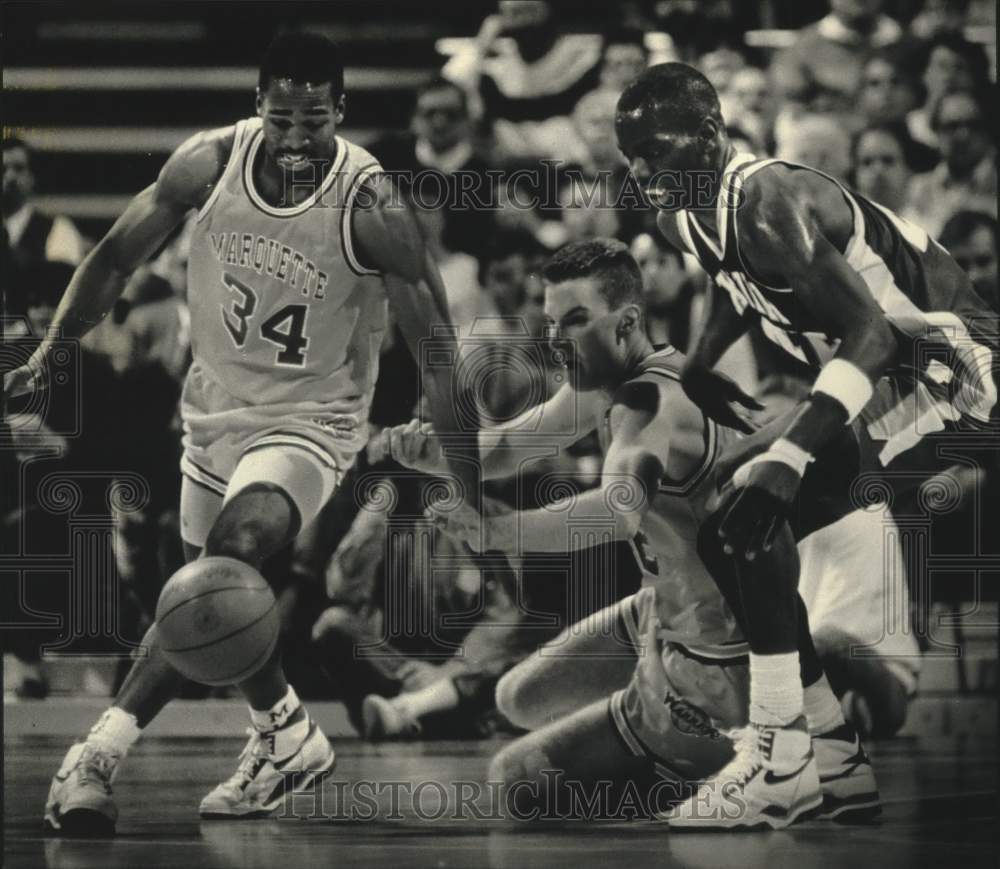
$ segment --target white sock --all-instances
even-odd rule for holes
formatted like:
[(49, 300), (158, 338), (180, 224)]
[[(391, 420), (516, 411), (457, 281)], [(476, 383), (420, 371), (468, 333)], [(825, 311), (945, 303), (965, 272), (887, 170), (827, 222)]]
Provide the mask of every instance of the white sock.
[(117, 706), (110, 706), (100, 717), (87, 736), (87, 741), (98, 746), (109, 753), (123, 758), (142, 733), (138, 726), (136, 717)]
[(252, 723), (258, 731), (267, 732), (284, 727), (295, 712), (300, 708), (301, 704), (293, 687), (289, 686), (287, 691), (283, 698), (274, 704), (270, 709), (261, 711), (250, 708), (250, 715)]
[(750, 700), (750, 721), (756, 724), (772, 726), (782, 726), (790, 723), (803, 713), (803, 692), (800, 676), (800, 667), (798, 651), (783, 654), (763, 655), (750, 654), (751, 695)]
[(254, 727), (270, 740), (270, 756), (276, 759), (280, 759), (290, 756), (299, 750), (309, 733), (310, 720), (307, 714), (299, 721), (289, 724), (290, 719), (302, 706), (294, 690), (290, 685), (285, 696), (267, 711), (261, 711), (250, 708), (251, 721)]
[(840, 702), (833, 692), (825, 674), (817, 681), (803, 690), (803, 702), (810, 733), (814, 735), (826, 733), (845, 723)]

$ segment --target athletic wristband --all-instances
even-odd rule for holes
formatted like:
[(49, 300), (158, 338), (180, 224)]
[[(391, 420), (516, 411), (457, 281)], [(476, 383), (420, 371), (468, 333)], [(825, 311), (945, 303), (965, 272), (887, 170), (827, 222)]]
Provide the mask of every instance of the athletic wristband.
[(845, 360), (835, 358), (823, 367), (813, 386), (812, 393), (821, 393), (833, 399), (845, 409), (848, 423), (853, 421), (872, 397), (874, 387), (869, 377), (854, 364)]
[(750, 472), (755, 465), (764, 462), (778, 462), (786, 465), (795, 470), (799, 477), (803, 476), (808, 465), (813, 460), (813, 456), (795, 444), (783, 438), (778, 438), (767, 451), (756, 456), (737, 468), (733, 473), (731, 478), (734, 488), (742, 488), (748, 484)]
[(809, 463), (813, 461), (812, 455), (794, 443), (784, 438), (778, 438), (771, 446), (765, 455), (772, 461), (779, 461), (787, 465), (797, 472), (799, 476), (803, 476)]

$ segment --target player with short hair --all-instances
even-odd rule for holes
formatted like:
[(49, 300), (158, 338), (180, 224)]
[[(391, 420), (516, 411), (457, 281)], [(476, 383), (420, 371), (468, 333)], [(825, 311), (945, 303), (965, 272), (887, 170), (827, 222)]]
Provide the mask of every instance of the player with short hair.
[[(683, 369), (684, 390), (708, 415), (725, 424), (744, 425), (742, 407), (752, 400), (711, 368), (734, 340), (753, 326), (812, 370), (816, 379), (809, 397), (796, 407), (778, 439), (736, 469), (733, 492), (699, 531), (700, 551), (733, 607), (741, 605), (751, 652), (751, 722), (757, 734), (702, 791), (667, 817), (678, 827), (710, 827), (724, 809), (720, 803), (735, 785), (761, 822), (817, 795), (806, 748), (802, 690), (823, 675), (796, 590), (799, 566), (794, 541), (856, 509), (853, 485), (863, 471), (898, 492), (940, 469), (934, 445), (953, 436), (982, 444), (996, 418), (997, 315), (974, 293), (968, 278), (944, 249), (919, 228), (813, 168), (736, 152), (728, 138), (714, 88), (690, 66), (674, 63), (651, 67), (622, 93), (616, 118), (617, 138), (634, 174), (661, 206), (658, 225), (669, 241), (696, 256), (714, 281), (705, 330)], [(817, 349), (836, 353), (825, 365)]]
[[(752, 449), (734, 430), (707, 418), (684, 393), (679, 380), (685, 357), (670, 345), (655, 349), (646, 334), (641, 272), (625, 244), (607, 238), (564, 246), (545, 266), (545, 309), (553, 349), (563, 356), (570, 382), (548, 401), (503, 424), (479, 432), (484, 478), (512, 475), (525, 462), (525, 447), (565, 448), (597, 430), (604, 457), (600, 487), (521, 513), (493, 506), (482, 524), (465, 508), (441, 514), (441, 521), (477, 550), (561, 552), (595, 546), (609, 537), (631, 541), (644, 576), (642, 591), (589, 618), (582, 629), (566, 632), (504, 678), (497, 690), (498, 705), (517, 723), (541, 728), (504, 748), (494, 760), (490, 779), (547, 783), (545, 771), (560, 770), (569, 780), (642, 782), (653, 771), (678, 784), (710, 775), (733, 757), (733, 745), (725, 732), (746, 725), (748, 696), (747, 647), (736, 618), (711, 577), (696, 548), (699, 529), (718, 504), (715, 476), (720, 455), (733, 448)], [(807, 691), (806, 704), (826, 801), (825, 816), (879, 810), (874, 775), (852, 726), (846, 724), (825, 678)], [(439, 467), (439, 449), (430, 427), (413, 422), (390, 431), (391, 454), (405, 465), (432, 473)], [(818, 792), (790, 818), (774, 817), (774, 827), (820, 805), (816, 764), (809, 765)], [(628, 687), (609, 696), (629, 668), (633, 671)], [(803, 750), (812, 756), (809, 733), (803, 733)]]
[[(230, 556), (259, 569), (264, 559), (291, 541), (318, 513), (364, 445), (389, 302), (415, 356), (432, 322), (448, 324), (444, 290), (412, 217), (392, 183), (368, 152), (336, 134), (346, 109), (342, 61), (336, 45), (322, 36), (299, 32), (276, 36), (262, 59), (254, 118), (192, 136), (170, 156), (155, 182), (139, 194), (76, 271), (53, 322), (63, 338), (80, 337), (107, 315), (130, 273), (148, 259), (192, 209), (197, 210), (188, 270), (194, 360), (183, 390), (184, 443), (180, 528), (189, 561), (201, 555)], [(334, 750), (286, 682), (277, 653), (256, 675), (238, 685), (249, 704), (253, 729), (236, 772), (201, 801), (202, 817), (226, 818), (264, 816), (333, 766)], [(72, 746), (52, 783), (44, 817), (51, 827), (85, 832), (112, 831), (118, 814), (109, 786), (130, 745), (173, 695), (181, 679), (164, 657), (154, 624), (144, 639), (145, 655), (137, 659), (114, 702), (83, 741)], [(458, 431), (451, 400), (453, 370), (437, 365), (427, 378), (433, 418), (448, 431)], [(9, 374), (4, 391), (14, 395), (33, 388), (52, 345), (47, 339), (27, 365)], [(454, 471), (473, 501), (477, 499), (468, 462)]]

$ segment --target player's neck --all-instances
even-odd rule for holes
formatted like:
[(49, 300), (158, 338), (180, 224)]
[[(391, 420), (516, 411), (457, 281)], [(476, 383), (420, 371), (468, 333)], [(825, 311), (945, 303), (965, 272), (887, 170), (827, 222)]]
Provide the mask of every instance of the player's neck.
[(715, 227), (717, 206), (718, 200), (722, 187), (726, 169), (737, 153), (736, 148), (728, 141), (720, 153), (720, 157), (714, 168), (710, 186), (699, 190), (697, 194), (697, 200), (693, 206), (687, 209), (690, 213), (698, 218), (700, 223), (713, 228)]
[(321, 187), (336, 163), (340, 145), (336, 145), (329, 161), (319, 161), (311, 163), (309, 167), (300, 172), (289, 171), (280, 167), (261, 149), (252, 171), (253, 182), (257, 192), (272, 207), (295, 207), (311, 197)]

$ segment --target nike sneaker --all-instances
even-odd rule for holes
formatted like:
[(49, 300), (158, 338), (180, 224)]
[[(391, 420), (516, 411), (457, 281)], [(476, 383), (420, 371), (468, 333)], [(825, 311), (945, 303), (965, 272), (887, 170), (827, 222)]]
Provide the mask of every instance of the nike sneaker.
[(850, 822), (870, 820), (882, 813), (878, 789), (872, 766), (855, 729), (851, 724), (846, 723), (827, 733), (813, 736), (813, 746), (824, 802), (815, 817)]

